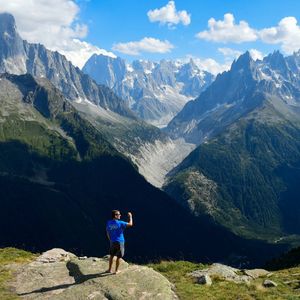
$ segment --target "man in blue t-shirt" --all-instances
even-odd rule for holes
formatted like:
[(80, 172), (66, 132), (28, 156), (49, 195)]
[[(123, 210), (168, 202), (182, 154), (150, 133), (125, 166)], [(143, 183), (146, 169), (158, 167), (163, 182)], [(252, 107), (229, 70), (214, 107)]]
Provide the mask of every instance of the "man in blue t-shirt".
[(111, 273), (111, 272), (113, 261), (114, 256), (117, 256), (115, 273), (116, 275), (119, 271), (118, 272), (119, 264), (119, 260), (124, 256), (125, 246), (124, 247), (125, 241), (123, 231), (128, 227), (132, 227), (133, 225), (132, 215), (129, 211), (128, 214), (129, 221), (125, 222), (120, 220), (121, 216), (120, 211), (116, 210), (112, 210), (112, 219), (107, 222), (106, 228), (107, 236), (110, 242), (110, 249), (109, 268), (107, 272)]

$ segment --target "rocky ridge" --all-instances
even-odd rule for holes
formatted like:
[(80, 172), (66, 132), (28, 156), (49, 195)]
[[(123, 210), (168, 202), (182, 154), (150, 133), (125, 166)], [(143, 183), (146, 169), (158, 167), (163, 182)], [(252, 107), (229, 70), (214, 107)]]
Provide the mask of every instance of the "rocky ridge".
[[(184, 107), (168, 125), (167, 130), (173, 137), (183, 137), (187, 141), (194, 143), (198, 145), (209, 140), (223, 131), (232, 124), (245, 116), (258, 109), (263, 109), (267, 104), (272, 106), (280, 112), (280, 117), (285, 116), (291, 119), (295, 119), (295, 115), (298, 115), (299, 111), (300, 87), (299, 83), (300, 73), (300, 53), (297, 52), (290, 56), (284, 57), (278, 50), (261, 60), (253, 60), (249, 52), (244, 53), (233, 63), (230, 70), (218, 75), (215, 81), (196, 99), (187, 103)], [(279, 118), (274, 112), (272, 117), (263, 119), (264, 121), (273, 122)]]
[(116, 94), (127, 102), (130, 107), (139, 117), (156, 126), (163, 127), (177, 114), (188, 101), (196, 97), (211, 84), (214, 78), (213, 75), (203, 70), (191, 58), (189, 62), (163, 60), (156, 62), (141, 60), (135, 60), (130, 64), (120, 57), (112, 58), (107, 56), (94, 54), (86, 63), (82, 70), (91, 77), (99, 84), (103, 84), (111, 88)]
[(21, 38), (18, 33), (13, 15), (6, 13), (0, 13), (0, 73), (7, 73), (19, 75), (29, 73), (35, 77), (44, 77), (50, 80), (56, 88), (60, 90), (67, 99), (78, 102), (87, 101), (95, 104), (107, 110), (111, 110), (117, 113), (130, 118), (135, 118), (135, 116), (120, 98), (118, 98), (108, 87), (98, 85), (95, 81), (76, 67), (62, 55), (57, 52), (50, 51), (40, 44), (29, 43)]

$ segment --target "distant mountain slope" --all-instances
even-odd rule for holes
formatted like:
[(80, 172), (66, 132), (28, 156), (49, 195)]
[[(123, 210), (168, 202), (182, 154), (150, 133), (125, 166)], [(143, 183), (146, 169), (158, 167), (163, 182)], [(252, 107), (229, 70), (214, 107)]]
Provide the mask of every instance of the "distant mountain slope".
[(107, 86), (99, 85), (87, 75), (74, 66), (61, 54), (47, 50), (43, 45), (27, 43), (21, 39), (17, 32), (13, 16), (6, 14), (0, 14), (0, 72), (6, 72), (16, 74), (30, 73), (37, 78), (47, 78), (61, 91), (66, 98), (71, 100), (78, 110), (82, 112), (115, 147), (122, 153), (136, 163), (141, 174), (145, 176), (149, 182), (159, 187), (163, 185), (165, 174), (178, 164), (194, 147), (181, 140), (173, 141), (158, 129), (140, 120), (131, 112), (126, 103), (115, 95)]
[(300, 59), (299, 53), (296, 53), (292, 56), (285, 58), (279, 52), (275, 52), (264, 58), (264, 61), (254, 61), (248, 51), (233, 63), (230, 70), (218, 75), (215, 81), (196, 99), (187, 103), (180, 113), (168, 124), (167, 131), (174, 137), (184, 137), (187, 141), (198, 144), (223, 131), (225, 127), (231, 124), (252, 111), (262, 104), (262, 94), (272, 98), (280, 99), (278, 103), (283, 108), (283, 113), (299, 107), (300, 91), (300, 68), (298, 67)]
[[(208, 215), (234, 232), (241, 235), (277, 241), (293, 234), (299, 244), (300, 226), (299, 220), (300, 210), (299, 193), (300, 171), (300, 111), (299, 82), (295, 79), (300, 73), (293, 73), (288, 66), (287, 60), (298, 61), (298, 54), (285, 60), (280, 53), (276, 52), (261, 61), (254, 62), (247, 53), (234, 62), (230, 71), (223, 73), (198, 99), (186, 106), (183, 110), (170, 124), (169, 131), (201, 144), (175, 169), (170, 174), (170, 178), (165, 190), (182, 204), (190, 209), (197, 215)], [(195, 126), (185, 131), (193, 121)], [(176, 133), (176, 123), (179, 127)]]
[(62, 54), (48, 50), (41, 44), (32, 44), (22, 40), (17, 31), (15, 21), (13, 16), (3, 12), (0, 16), (0, 73), (22, 74), (29, 73), (36, 77), (44, 77), (48, 79), (63, 93), (65, 97), (73, 101), (89, 101), (106, 109), (109, 109), (122, 115), (129, 117), (134, 118), (134, 115), (121, 99), (118, 98), (109, 88), (99, 85), (70, 62)]
[(131, 108), (139, 117), (152, 124), (160, 127), (166, 126), (172, 117), (181, 110), (185, 103), (199, 95), (214, 79), (213, 75), (199, 68), (192, 59), (187, 63), (163, 60), (159, 62), (144, 61), (140, 60), (134, 61), (128, 65), (126, 61), (118, 57), (114, 58), (95, 54), (88, 60), (83, 68), (83, 72), (90, 75), (94, 80), (100, 84), (104, 84), (113, 89), (116, 94), (127, 102)]
[(82, 103), (74, 103), (75, 108), (101, 132), (112, 145), (120, 152), (131, 159), (138, 167), (139, 172), (153, 185), (160, 188), (164, 183), (166, 174), (180, 163), (195, 147), (193, 144), (186, 143), (183, 139), (179, 139), (173, 140), (159, 129), (140, 120), (135, 120), (121, 116), (115, 113), (103, 109), (90, 103), (84, 102)]
[[(186, 257), (195, 259), (202, 257), (220, 259), (236, 253), (248, 256), (252, 263), (263, 260), (267, 253), (277, 253), (282, 247), (275, 247), (262, 243), (243, 240), (203, 218), (197, 220), (161, 191), (148, 184), (127, 159), (118, 153), (101, 132), (83, 118), (52, 84), (44, 79), (38, 81), (28, 74), (19, 76), (3, 74), (0, 79), (0, 214), (0, 246), (15, 246), (42, 251), (51, 247), (64, 247), (80, 254), (95, 255), (99, 253), (107, 254), (107, 242), (104, 230), (105, 222), (110, 216), (111, 209), (119, 208), (124, 213), (132, 209), (136, 225), (133, 230), (127, 232), (128, 248), (128, 258), (139, 260), (148, 260), (156, 258), (179, 257), (183, 252)], [(174, 225), (177, 221), (181, 229), (174, 230)], [(194, 240), (201, 230), (201, 238)], [(260, 258), (255, 254), (259, 248)], [(221, 244), (223, 248), (222, 252), (218, 251)]]

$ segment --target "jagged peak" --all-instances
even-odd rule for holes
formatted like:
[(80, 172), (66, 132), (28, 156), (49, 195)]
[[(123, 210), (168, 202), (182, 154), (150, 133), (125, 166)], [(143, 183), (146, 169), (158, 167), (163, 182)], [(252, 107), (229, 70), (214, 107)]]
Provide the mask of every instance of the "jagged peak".
[(278, 50), (276, 50), (274, 51), (265, 57), (263, 60), (265, 62), (280, 61), (280, 60), (283, 61), (285, 60), (283, 54)]
[(0, 13), (0, 31), (1, 33), (8, 32), (16, 32), (16, 24), (14, 16), (8, 13)]
[(296, 51), (294, 51), (292, 56), (296, 56), (299, 57), (300, 55), (300, 49)]
[(254, 61), (249, 51), (246, 51), (246, 52), (238, 57), (238, 59), (233, 61), (231, 68), (231, 70), (235, 70), (240, 69), (247, 67), (249, 67), (252, 62), (254, 62)]

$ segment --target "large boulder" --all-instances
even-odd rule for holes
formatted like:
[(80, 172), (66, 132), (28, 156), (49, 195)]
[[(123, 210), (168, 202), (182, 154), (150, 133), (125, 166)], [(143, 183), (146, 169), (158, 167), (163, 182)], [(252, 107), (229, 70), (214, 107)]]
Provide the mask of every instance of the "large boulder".
[(91, 258), (79, 259), (73, 254), (56, 249), (45, 253), (34, 261), (17, 269), (15, 279), (11, 284), (12, 288), (21, 298), (28, 299), (62, 299), (66, 300), (83, 299), (113, 299), (117, 300), (134, 299), (154, 299), (169, 300), (178, 299), (173, 290), (173, 286), (165, 277), (148, 267), (129, 264), (122, 260), (120, 264), (120, 274), (114, 275), (106, 272), (108, 265), (108, 257), (102, 258)]

